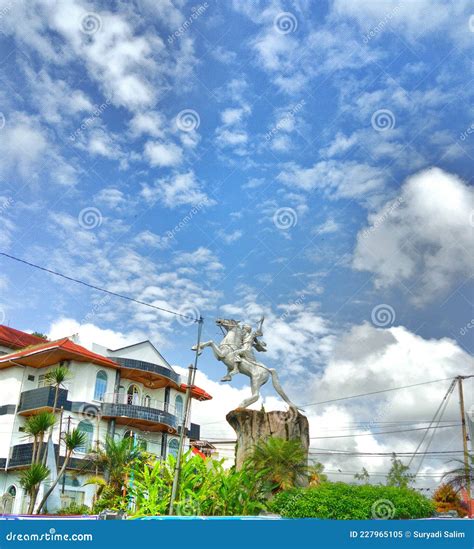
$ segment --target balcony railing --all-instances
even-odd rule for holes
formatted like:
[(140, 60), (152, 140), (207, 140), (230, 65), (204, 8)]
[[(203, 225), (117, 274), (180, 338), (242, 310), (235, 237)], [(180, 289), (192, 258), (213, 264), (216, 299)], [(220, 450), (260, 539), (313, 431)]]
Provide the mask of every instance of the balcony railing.
[(148, 362), (134, 359), (117, 357), (111, 357), (114, 361), (120, 364), (124, 369), (137, 370), (144, 372), (158, 375), (168, 379), (178, 385), (182, 382), (179, 374), (163, 366)]
[[(39, 388), (21, 392), (20, 400), (18, 408), (18, 412), (24, 412), (44, 408), (53, 408), (55, 393), (55, 387), (51, 386), (47, 386)], [(60, 388), (58, 394), (57, 408), (63, 407), (67, 409), (67, 400), (68, 390)]]
[(127, 418), (129, 424), (133, 426), (133, 419), (138, 423), (155, 424), (163, 425), (171, 428), (177, 430), (180, 420), (175, 414), (174, 406), (165, 403), (154, 399), (142, 399), (135, 395), (130, 395), (122, 393), (108, 393), (104, 395), (101, 407), (103, 417)]

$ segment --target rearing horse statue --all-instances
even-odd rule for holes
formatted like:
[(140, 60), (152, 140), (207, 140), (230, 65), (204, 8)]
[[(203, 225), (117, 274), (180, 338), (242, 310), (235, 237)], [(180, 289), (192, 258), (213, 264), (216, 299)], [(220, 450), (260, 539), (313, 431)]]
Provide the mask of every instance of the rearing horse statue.
[(240, 373), (249, 376), (252, 394), (240, 404), (238, 408), (246, 408), (257, 401), (260, 395), (260, 389), (268, 380), (271, 376), (274, 388), (284, 401), (289, 405), (290, 409), (299, 410), (290, 400), (285, 393), (280, 383), (276, 370), (268, 367), (257, 361), (254, 353), (254, 349), (261, 352), (266, 352), (266, 344), (258, 338), (263, 335), (262, 328), (264, 318), (262, 317), (256, 330), (252, 330), (251, 326), (245, 324), (241, 326), (239, 321), (231, 319), (216, 319), (216, 324), (222, 328), (224, 333), (224, 338), (218, 345), (212, 340), (200, 343), (198, 350), (196, 345), (192, 349), (200, 354), (204, 348), (211, 347), (217, 360), (221, 361), (228, 367), (228, 373), (220, 381), (231, 381), (233, 375)]

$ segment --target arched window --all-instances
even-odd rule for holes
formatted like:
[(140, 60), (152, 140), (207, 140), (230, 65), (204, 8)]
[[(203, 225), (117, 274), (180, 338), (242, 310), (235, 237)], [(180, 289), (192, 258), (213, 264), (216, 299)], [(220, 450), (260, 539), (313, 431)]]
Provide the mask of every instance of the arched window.
[(168, 454), (170, 455), (172, 455), (176, 458), (178, 454), (179, 443), (177, 439), (171, 439), (168, 445)]
[(143, 404), (145, 407), (150, 407), (151, 405), (151, 399), (150, 395), (145, 395), (144, 399)]
[(137, 386), (133, 384), (131, 385), (130, 385), (127, 391), (127, 404), (132, 405), (138, 405), (139, 403), (139, 390)]
[(77, 451), (85, 453), (90, 451), (92, 447), (93, 439), (93, 426), (88, 420), (84, 420), (79, 423), (77, 428), (81, 432), (85, 434), (85, 441), (83, 446), (77, 448)]
[(3, 514), (12, 514), (14, 509), (15, 501), (17, 490), (15, 486), (11, 485), (6, 492), (1, 498), (0, 503), (2, 506), (2, 510)]
[(106, 372), (101, 370), (97, 373), (96, 378), (94, 395), (94, 399), (102, 401), (106, 392), (107, 388), (107, 380), (108, 378)]
[(177, 417), (179, 421), (179, 423), (181, 423), (183, 419), (183, 413), (184, 409), (183, 404), (183, 399), (181, 395), (177, 395), (175, 399), (175, 414)]

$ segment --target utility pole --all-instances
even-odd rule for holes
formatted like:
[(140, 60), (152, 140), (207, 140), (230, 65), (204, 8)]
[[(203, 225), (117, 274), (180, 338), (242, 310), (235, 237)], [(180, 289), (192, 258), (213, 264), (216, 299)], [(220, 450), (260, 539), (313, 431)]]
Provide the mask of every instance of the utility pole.
[(464, 462), (467, 495), (469, 506), (469, 517), (471, 514), (471, 489), (470, 468), (468, 446), (468, 438), (466, 424), (466, 418), (464, 405), (463, 382), (464, 376), (458, 376), (457, 378), (458, 384), (460, 405), (461, 421), (463, 444)]
[(198, 359), (200, 352), (199, 346), (201, 341), (203, 318), (199, 316), (198, 323), (198, 329), (196, 350), (194, 362), (194, 365), (190, 365), (188, 371), (188, 378), (184, 406), (184, 411), (181, 425), (179, 443), (174, 474), (169, 511), (169, 515), (174, 515), (174, 504), (178, 493), (181, 469), (181, 463), (187, 424), (190, 410), (192, 387), (194, 386), (195, 376), (197, 368)]

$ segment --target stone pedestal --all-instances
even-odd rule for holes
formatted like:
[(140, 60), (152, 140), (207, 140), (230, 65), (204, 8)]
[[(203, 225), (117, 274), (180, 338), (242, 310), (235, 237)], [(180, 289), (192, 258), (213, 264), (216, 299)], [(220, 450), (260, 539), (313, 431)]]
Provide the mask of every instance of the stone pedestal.
[(286, 440), (299, 440), (307, 454), (309, 446), (309, 424), (306, 417), (298, 412), (291, 410), (287, 412), (277, 411), (268, 412), (246, 409), (236, 409), (227, 414), (226, 419), (236, 433), (237, 437), (237, 441), (235, 455), (235, 461), (236, 469), (239, 470), (256, 443), (260, 440), (272, 437), (282, 438)]

